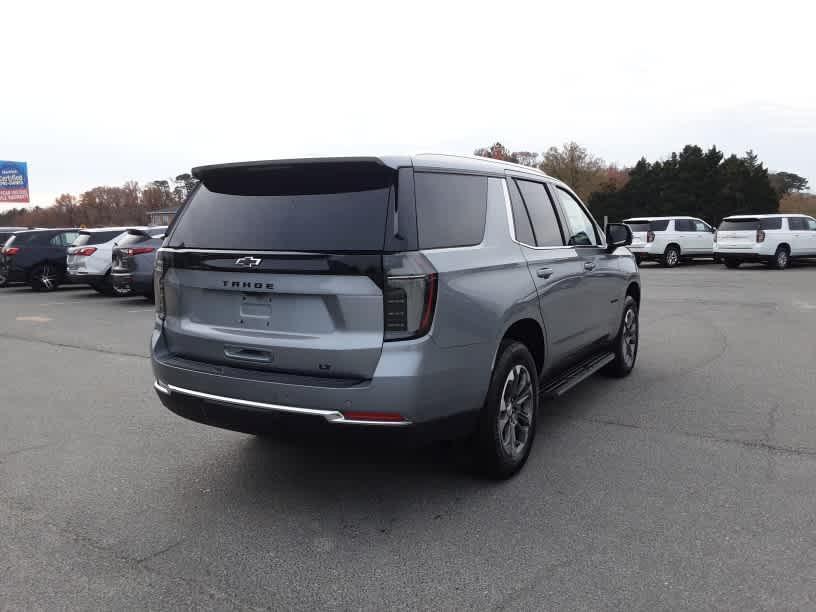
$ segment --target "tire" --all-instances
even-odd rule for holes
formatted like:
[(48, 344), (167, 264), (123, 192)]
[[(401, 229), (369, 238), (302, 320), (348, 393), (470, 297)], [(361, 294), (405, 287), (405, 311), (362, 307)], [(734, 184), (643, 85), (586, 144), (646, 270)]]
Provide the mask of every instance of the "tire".
[(671, 268), (676, 266), (680, 261), (681, 256), (680, 251), (678, 247), (673, 245), (669, 245), (666, 249), (662, 258), (661, 257), (661, 262), (664, 267)]
[[(474, 441), (474, 452), (477, 465), (485, 476), (496, 479), (506, 479), (518, 472), (525, 463), (533, 444), (539, 401), (539, 384), (536, 364), (528, 348), (520, 342), (510, 339), (502, 342), (493, 372)], [(507, 406), (507, 399), (511, 399), (511, 406)]]
[(614, 341), (613, 347), (615, 359), (604, 368), (603, 372), (608, 375), (619, 378), (627, 377), (634, 368), (637, 359), (639, 344), (639, 312), (637, 303), (632, 296), (627, 296), (624, 303), (624, 309), (619, 332)]
[(724, 257), (723, 262), (726, 267), (730, 269), (735, 269), (739, 267), (741, 263), (741, 261), (736, 259), (730, 258), (725, 258)]
[(35, 267), (31, 273), (29, 282), (30, 286), (34, 291), (43, 292), (50, 292), (56, 290), (59, 286), (61, 279), (58, 271), (53, 263), (46, 262)]
[(785, 269), (789, 266), (790, 262), (790, 254), (788, 248), (781, 246), (777, 248), (771, 264), (774, 269), (781, 270)]

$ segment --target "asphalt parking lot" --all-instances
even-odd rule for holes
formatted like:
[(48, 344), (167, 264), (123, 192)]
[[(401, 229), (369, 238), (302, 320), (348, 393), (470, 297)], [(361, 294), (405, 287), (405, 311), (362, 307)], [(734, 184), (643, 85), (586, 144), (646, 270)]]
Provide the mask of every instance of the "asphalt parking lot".
[(623, 381), (595, 377), (547, 408), (529, 463), (519, 476), (502, 484), (477, 480), (452, 448), (410, 450), (266, 440), (189, 423), (164, 409), (154, 395), (147, 354), (153, 307), (140, 298), (109, 299), (80, 287), (40, 295), (21, 288), (0, 289), (0, 609), (65, 608), (362, 609), (802, 609), (816, 606), (816, 265), (778, 272), (750, 266), (734, 271), (713, 265), (691, 265), (669, 270), (644, 265), (641, 351), (635, 373)]

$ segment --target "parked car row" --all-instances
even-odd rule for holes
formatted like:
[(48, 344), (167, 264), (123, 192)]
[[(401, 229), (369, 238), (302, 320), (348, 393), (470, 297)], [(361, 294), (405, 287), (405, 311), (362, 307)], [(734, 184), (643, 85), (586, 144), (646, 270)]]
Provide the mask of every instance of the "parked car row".
[[(110, 227), (89, 229), (69, 228), (35, 229), (11, 228), (0, 250), (0, 287), (13, 283), (25, 283), (36, 291), (53, 291), (66, 282), (87, 284), (104, 295), (125, 295), (139, 292), (149, 298), (152, 294), (152, 286), (145, 286), (140, 275), (144, 267), (140, 265), (138, 269), (122, 268), (120, 264), (124, 259), (137, 255), (150, 258), (152, 280), (152, 261), (164, 235), (166, 227)], [(141, 242), (150, 243), (141, 245), (137, 253), (124, 247)], [(127, 282), (114, 283), (114, 277), (127, 278)], [(140, 278), (140, 282), (133, 283), (134, 272)]]
[(722, 262), (727, 268), (737, 268), (742, 262), (761, 262), (778, 269), (784, 269), (795, 259), (816, 257), (816, 219), (804, 214), (781, 214), (753, 215), (735, 215), (724, 218), (717, 229), (700, 219), (689, 217), (640, 217), (623, 220), (633, 232), (633, 242), (630, 249), (639, 263), (646, 261), (657, 261), (666, 267), (673, 267), (682, 262), (700, 258), (707, 258)]

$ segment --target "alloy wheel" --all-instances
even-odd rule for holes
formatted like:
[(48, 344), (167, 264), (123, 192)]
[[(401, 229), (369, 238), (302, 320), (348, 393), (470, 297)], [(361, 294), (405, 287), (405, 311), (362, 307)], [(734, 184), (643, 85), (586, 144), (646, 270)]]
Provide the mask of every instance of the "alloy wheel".
[(631, 307), (626, 312), (624, 319), (623, 328), (621, 336), (622, 348), (622, 354), (625, 365), (630, 369), (634, 364), (638, 347), (639, 334), (637, 314)]
[(56, 273), (52, 266), (46, 263), (41, 269), (38, 279), (43, 288), (50, 291), (56, 287)]
[(511, 457), (516, 457), (522, 454), (530, 439), (534, 404), (532, 379), (529, 370), (523, 365), (514, 365), (508, 374), (502, 391), (500, 408), (498, 414), (497, 424), (498, 432), (504, 451)]

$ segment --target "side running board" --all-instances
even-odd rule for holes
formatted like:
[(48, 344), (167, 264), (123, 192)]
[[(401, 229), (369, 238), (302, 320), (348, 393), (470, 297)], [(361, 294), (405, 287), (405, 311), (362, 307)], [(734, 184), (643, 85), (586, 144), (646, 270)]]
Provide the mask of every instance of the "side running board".
[(578, 384), (614, 360), (615, 356), (612, 352), (607, 352), (595, 355), (564, 372), (541, 389), (541, 394), (542, 398), (551, 398), (561, 396)]

